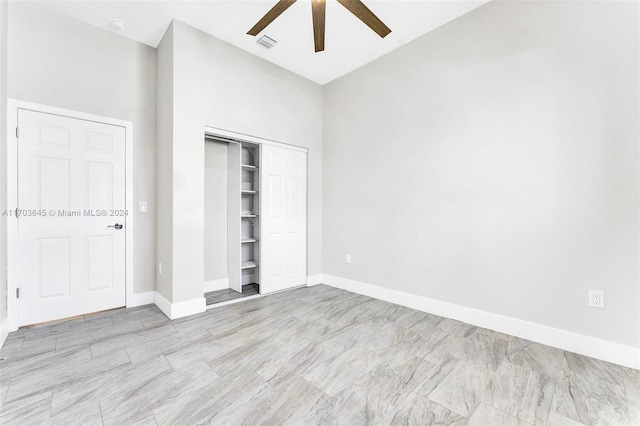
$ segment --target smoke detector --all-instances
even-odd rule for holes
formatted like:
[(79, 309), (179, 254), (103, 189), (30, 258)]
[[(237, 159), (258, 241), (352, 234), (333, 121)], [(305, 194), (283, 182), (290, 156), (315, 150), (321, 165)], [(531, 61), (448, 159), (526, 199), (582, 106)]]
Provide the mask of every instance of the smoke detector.
[(113, 31), (117, 32), (125, 29), (127, 26), (126, 22), (120, 19), (112, 19), (110, 22), (110, 26)]
[(267, 48), (268, 49), (270, 49), (275, 46), (278, 42), (278, 41), (269, 36), (265, 35), (264, 35), (259, 38), (258, 38), (256, 42), (261, 45)]

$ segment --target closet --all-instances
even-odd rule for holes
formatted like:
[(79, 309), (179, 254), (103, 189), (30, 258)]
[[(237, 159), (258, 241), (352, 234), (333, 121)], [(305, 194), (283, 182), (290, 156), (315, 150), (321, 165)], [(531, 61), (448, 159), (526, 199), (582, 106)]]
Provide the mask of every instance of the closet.
[[(306, 149), (275, 143), (263, 143), (208, 135), (204, 143), (223, 143), (227, 145), (226, 157), (226, 264), (228, 288), (238, 293), (248, 292), (266, 294), (306, 284), (307, 233), (306, 229), (307, 211), (306, 202), (307, 156)], [(205, 262), (220, 262), (220, 257), (205, 250)], [(219, 190), (221, 182), (210, 185), (205, 184), (205, 189)], [(237, 298), (241, 294), (230, 294), (230, 299)], [(216, 173), (218, 181), (225, 174)], [(205, 239), (214, 237), (205, 235)]]

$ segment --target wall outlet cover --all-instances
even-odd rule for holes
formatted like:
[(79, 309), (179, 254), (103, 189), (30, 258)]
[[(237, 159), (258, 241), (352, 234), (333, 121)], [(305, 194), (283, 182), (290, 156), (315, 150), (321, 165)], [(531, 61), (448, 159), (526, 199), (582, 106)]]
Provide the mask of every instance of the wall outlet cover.
[(604, 302), (604, 291), (589, 290), (589, 307), (603, 308), (605, 307)]

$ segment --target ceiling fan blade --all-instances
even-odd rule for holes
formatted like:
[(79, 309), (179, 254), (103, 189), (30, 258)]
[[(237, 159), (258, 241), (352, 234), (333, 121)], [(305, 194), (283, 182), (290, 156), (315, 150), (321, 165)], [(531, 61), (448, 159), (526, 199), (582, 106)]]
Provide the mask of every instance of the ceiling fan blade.
[(381, 37), (383, 38), (388, 35), (391, 31), (370, 9), (359, 0), (336, 0), (368, 26)]
[(295, 0), (279, 0), (278, 3), (263, 16), (247, 33), (247, 34), (255, 36), (257, 35), (273, 21), (279, 16), (294, 3), (297, 1)]
[(315, 52), (324, 51), (325, 29), (325, 22), (326, 0), (312, 0), (312, 10), (313, 26), (314, 38)]

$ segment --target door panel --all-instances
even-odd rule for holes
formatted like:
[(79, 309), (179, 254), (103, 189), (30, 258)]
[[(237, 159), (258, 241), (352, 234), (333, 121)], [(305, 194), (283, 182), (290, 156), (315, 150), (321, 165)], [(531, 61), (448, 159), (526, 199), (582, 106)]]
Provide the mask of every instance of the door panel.
[(263, 166), (261, 170), (262, 193), (269, 195), (263, 198), (261, 226), (261, 270), (260, 287), (261, 293), (268, 293), (306, 284), (306, 153), (272, 146), (262, 145)]
[[(125, 302), (125, 236), (126, 216), (114, 214), (125, 212), (125, 130), (121, 127), (20, 109), (17, 116), (20, 135), (18, 142), (18, 208), (23, 212), (18, 221), (19, 325), (26, 325), (123, 306)], [(122, 224), (123, 228), (108, 227), (116, 223)]]
[(39, 297), (43, 299), (53, 297), (66, 296), (70, 295), (70, 250), (68, 238), (45, 238), (37, 240), (38, 251), (37, 249), (36, 276), (38, 280)]

